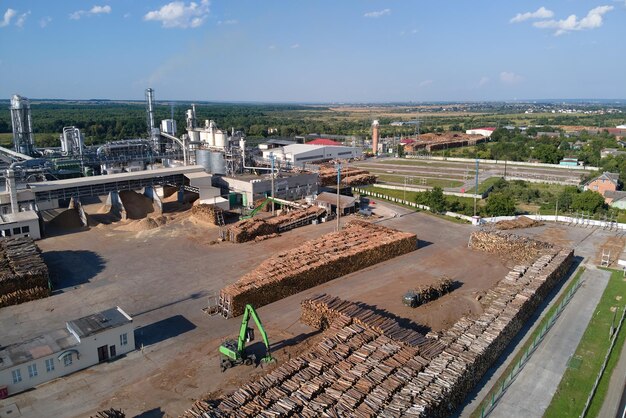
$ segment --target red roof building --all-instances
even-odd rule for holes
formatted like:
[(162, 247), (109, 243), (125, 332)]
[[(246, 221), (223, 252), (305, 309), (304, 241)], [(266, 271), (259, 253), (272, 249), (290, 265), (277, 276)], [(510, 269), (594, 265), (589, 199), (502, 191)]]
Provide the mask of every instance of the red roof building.
[(335, 146), (342, 146), (343, 144), (334, 141), (330, 139), (324, 138), (318, 138), (307, 142), (307, 144), (312, 145)]

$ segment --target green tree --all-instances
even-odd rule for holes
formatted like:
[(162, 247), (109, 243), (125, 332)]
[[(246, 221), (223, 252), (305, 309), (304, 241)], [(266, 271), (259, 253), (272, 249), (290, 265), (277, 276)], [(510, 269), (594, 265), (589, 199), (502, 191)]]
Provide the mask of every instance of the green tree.
[(587, 212), (595, 213), (601, 209), (605, 208), (605, 204), (604, 197), (598, 193), (590, 190), (574, 195), (571, 207), (574, 211), (581, 210)]
[(437, 213), (443, 212), (446, 210), (447, 204), (445, 197), (443, 193), (443, 188), (436, 186), (431, 190), (427, 192), (426, 205), (429, 206), (431, 211)]
[(490, 216), (506, 216), (515, 214), (515, 203), (514, 199), (506, 194), (502, 193), (491, 193), (487, 199), (485, 210), (486, 214)]

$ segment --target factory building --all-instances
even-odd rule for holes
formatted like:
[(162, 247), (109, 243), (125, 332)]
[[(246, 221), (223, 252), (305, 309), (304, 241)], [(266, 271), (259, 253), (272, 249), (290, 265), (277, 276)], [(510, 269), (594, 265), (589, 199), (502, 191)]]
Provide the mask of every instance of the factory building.
[(471, 135), (481, 135), (485, 137), (490, 137), (491, 135), (496, 129), (495, 127), (482, 127), (484, 128), (479, 128), (466, 130), (466, 134)]
[(287, 166), (296, 167), (303, 167), (307, 163), (320, 162), (338, 159), (350, 159), (362, 157), (362, 150), (356, 147), (338, 146), (315, 145), (303, 144), (294, 144), (271, 150), (263, 150), (263, 157), (266, 161), (270, 159), (272, 154), (275, 159)]
[(67, 322), (65, 328), (49, 332), (24, 342), (14, 344), (0, 348), (0, 398), (15, 394), (49, 381), (97, 364), (116, 358), (135, 349), (134, 333), (132, 318), (118, 306), (104, 311)]
[(28, 210), (20, 212), (4, 214), (0, 214), (0, 235), (3, 237), (30, 237), (36, 240), (41, 239), (41, 235), (39, 219), (37, 212)]

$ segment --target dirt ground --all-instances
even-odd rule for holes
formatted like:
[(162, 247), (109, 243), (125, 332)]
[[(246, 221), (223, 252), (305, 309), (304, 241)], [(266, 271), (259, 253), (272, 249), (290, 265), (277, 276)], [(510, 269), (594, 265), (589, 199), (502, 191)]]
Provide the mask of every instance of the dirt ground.
[(609, 267), (617, 268), (617, 263), (623, 251), (626, 244), (626, 237), (622, 236), (611, 236), (606, 239), (598, 248), (594, 262), (598, 265), (602, 265), (603, 254), (609, 255), (608, 256), (609, 261), (608, 266)]
[[(267, 257), (333, 230), (335, 222), (297, 228), (271, 240), (238, 244), (216, 241), (219, 228), (194, 221), (185, 210), (164, 216), (172, 217), (159, 227), (135, 231), (123, 230), (118, 222), (63, 234), (38, 241), (50, 268), (56, 291), (52, 297), (0, 310), (0, 326), (3, 330), (3, 344), (10, 344), (52, 329), (63, 327), (65, 321), (117, 305), (133, 315), (138, 350), (110, 363), (98, 365), (10, 398), (20, 409), (23, 417), (54, 416), (83, 416), (108, 407), (122, 408), (130, 417), (141, 413), (143, 417), (179, 416), (195, 399), (219, 396), (232, 390), (267, 370), (242, 366), (220, 373), (217, 349), (223, 338), (236, 336), (241, 318), (228, 319), (207, 316), (201, 309), (206, 306), (208, 296), (252, 269)], [(378, 203), (377, 210), (385, 217), (381, 224), (417, 234), (420, 246), (416, 251), (343, 277), (261, 308), (259, 313), (268, 332), (273, 352), (279, 364), (304, 351), (320, 337), (316, 331), (299, 323), (299, 307), (301, 299), (323, 292), (366, 303), (412, 321), (422, 331), (445, 329), (462, 315), (481, 313), (481, 305), (475, 298), (503, 277), (510, 266), (497, 257), (469, 250), (467, 244), (472, 227)], [(459, 282), (458, 289), (429, 304), (415, 309), (402, 306), (402, 296), (408, 290), (434, 281), (445, 275)], [(250, 348), (261, 353), (263, 346), (257, 341)]]

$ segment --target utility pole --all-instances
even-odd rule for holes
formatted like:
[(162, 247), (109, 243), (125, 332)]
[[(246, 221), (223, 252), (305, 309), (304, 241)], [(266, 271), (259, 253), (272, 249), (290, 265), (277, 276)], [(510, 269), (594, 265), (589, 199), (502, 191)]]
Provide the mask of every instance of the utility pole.
[(337, 220), (336, 231), (339, 232), (340, 230), (340, 191), (341, 169), (341, 164), (338, 163), (336, 166), (337, 170), (337, 211), (336, 209)]
[(406, 197), (407, 181), (408, 177), (406, 175), (404, 178), (404, 194), (403, 199), (406, 203)]
[(274, 156), (273, 152), (270, 153), (271, 169), (271, 196), (272, 200), (271, 204), (272, 210), (272, 216), (275, 216), (275, 203), (274, 198), (275, 194), (274, 181)]
[(557, 197), (556, 203), (555, 216), (555, 222), (559, 221), (558, 220), (558, 206), (559, 202)]
[(479, 166), (479, 160), (477, 157), (476, 162), (476, 167), (475, 180), (474, 199), (474, 218), (477, 214), (477, 202), (478, 186)]

